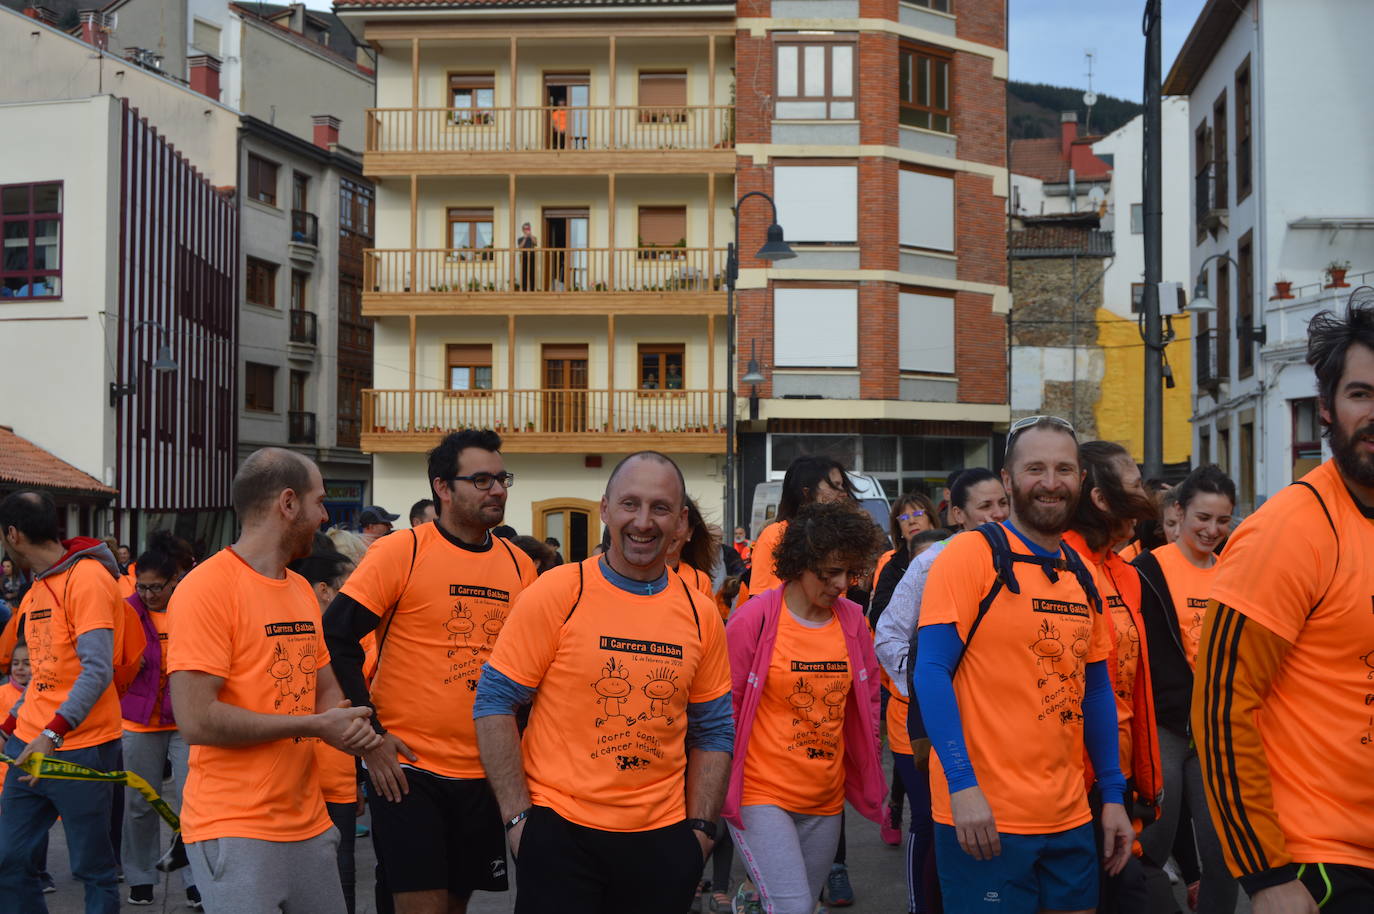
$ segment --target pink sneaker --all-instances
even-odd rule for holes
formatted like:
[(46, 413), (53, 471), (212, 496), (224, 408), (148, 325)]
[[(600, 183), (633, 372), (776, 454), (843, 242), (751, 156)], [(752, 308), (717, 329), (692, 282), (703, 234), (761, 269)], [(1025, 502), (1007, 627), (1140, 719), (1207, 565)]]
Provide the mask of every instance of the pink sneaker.
[(899, 817), (900, 813), (897, 808), (889, 806), (880, 827), (880, 835), (883, 842), (890, 846), (900, 846), (902, 839)]

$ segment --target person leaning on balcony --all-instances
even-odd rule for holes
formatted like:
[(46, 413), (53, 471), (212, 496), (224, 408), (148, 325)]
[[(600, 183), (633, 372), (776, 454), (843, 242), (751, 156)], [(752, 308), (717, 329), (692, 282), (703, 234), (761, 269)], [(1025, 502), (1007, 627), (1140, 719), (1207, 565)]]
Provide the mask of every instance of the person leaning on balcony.
[(528, 253), (539, 246), (538, 239), (533, 235), (530, 223), (526, 222), (522, 224), (521, 233), (516, 242), (516, 247), (521, 250), (520, 259), (520, 289), (524, 291), (532, 291), (535, 285), (536, 273), (536, 265), (535, 254)]

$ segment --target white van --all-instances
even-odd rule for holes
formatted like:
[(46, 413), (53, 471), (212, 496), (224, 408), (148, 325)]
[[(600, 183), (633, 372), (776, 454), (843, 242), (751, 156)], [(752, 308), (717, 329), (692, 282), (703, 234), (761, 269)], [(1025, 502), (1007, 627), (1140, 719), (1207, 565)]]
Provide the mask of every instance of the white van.
[[(888, 532), (890, 517), (890, 503), (880, 482), (871, 476), (850, 472), (845, 473), (855, 492), (859, 505), (869, 514), (884, 533)], [(756, 540), (762, 531), (775, 518), (783, 484), (781, 480), (757, 483), (754, 491), (751, 511), (749, 532), (751, 540)]]

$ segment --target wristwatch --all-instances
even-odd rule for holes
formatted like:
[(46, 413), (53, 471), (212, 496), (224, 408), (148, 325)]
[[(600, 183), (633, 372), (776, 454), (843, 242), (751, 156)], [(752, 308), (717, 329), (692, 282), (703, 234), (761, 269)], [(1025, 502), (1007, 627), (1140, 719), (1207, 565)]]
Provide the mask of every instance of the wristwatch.
[(63, 743), (63, 736), (52, 730), (46, 728), (41, 731), (41, 735), (47, 738), (53, 743), (55, 748), (60, 748)]
[(702, 832), (710, 841), (715, 841), (717, 837), (717, 827), (715, 822), (701, 819), (687, 819), (686, 823), (691, 830)]

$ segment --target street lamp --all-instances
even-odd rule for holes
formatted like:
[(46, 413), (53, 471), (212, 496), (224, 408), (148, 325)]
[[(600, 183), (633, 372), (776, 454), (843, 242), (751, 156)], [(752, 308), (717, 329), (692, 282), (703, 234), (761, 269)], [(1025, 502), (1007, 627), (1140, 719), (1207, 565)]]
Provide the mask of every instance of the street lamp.
[[(785, 243), (783, 230), (778, 223), (776, 204), (769, 195), (761, 191), (750, 191), (740, 196), (732, 210), (734, 221), (734, 241), (728, 244), (724, 278), (727, 292), (727, 401), (726, 408), (728, 417), (725, 466), (726, 478), (726, 528), (731, 528), (739, 522), (736, 516), (735, 428), (734, 377), (736, 327), (734, 315), (734, 299), (739, 269), (738, 253), (739, 245), (739, 208), (749, 197), (761, 197), (770, 205), (772, 216), (765, 243), (755, 255), (756, 259), (772, 262), (794, 258), (797, 254)], [(756, 385), (764, 380), (755, 360), (751, 359), (749, 376), (745, 379)]]
[(748, 383), (751, 387), (749, 400), (750, 404), (750, 421), (758, 420), (758, 410), (759, 404), (758, 400), (757, 385), (765, 382), (766, 379), (762, 373), (756, 357), (756, 340), (751, 339), (751, 357), (747, 364), (746, 374), (741, 378), (741, 383)]
[[(165, 343), (159, 349), (156, 357), (150, 366), (153, 371), (160, 373), (169, 373), (178, 370), (178, 365), (173, 357), (171, 347)], [(112, 381), (109, 385), (109, 402), (111, 407), (117, 406), (120, 398), (137, 392), (137, 373), (133, 372), (127, 385)], [(136, 323), (131, 334), (131, 339), (135, 339), (140, 331), (150, 326), (157, 328), (165, 336), (168, 332), (158, 321), (145, 320)]]

